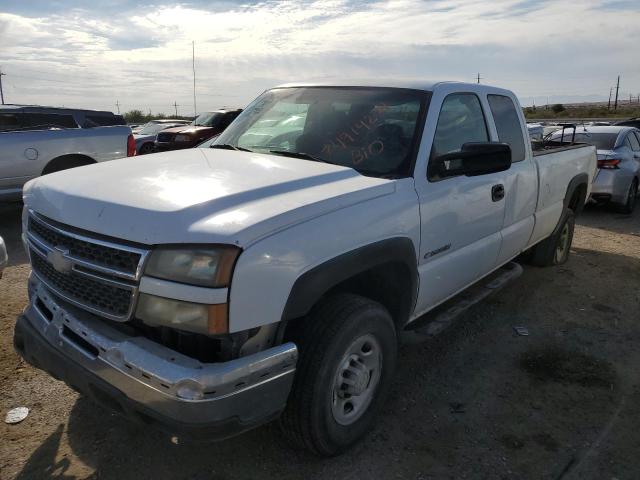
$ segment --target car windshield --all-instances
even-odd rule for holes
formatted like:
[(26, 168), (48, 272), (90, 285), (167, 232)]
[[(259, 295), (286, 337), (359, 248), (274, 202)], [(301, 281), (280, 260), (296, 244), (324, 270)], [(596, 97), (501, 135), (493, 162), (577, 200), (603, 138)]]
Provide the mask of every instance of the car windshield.
[(218, 112), (209, 112), (198, 115), (193, 122), (193, 125), (198, 126), (205, 126), (209, 127), (214, 126), (219, 122), (223, 114)]
[(169, 128), (174, 126), (174, 124), (150, 122), (143, 126), (138, 133), (141, 135), (151, 135), (156, 134), (162, 130)]
[(419, 120), (427, 107), (430, 92), (395, 88), (344, 87), (295, 87), (274, 89), (266, 92), (256, 100), (216, 139), (213, 146), (222, 145), (264, 153), (299, 158), (303, 161), (318, 161), (350, 167), (366, 175), (390, 177), (409, 176), (416, 153)]
[[(577, 131), (575, 137), (575, 142), (586, 143), (594, 146), (599, 150), (613, 150), (619, 133), (603, 133), (583, 132)], [(571, 142), (573, 135), (573, 131), (565, 129), (563, 140), (565, 142)], [(551, 139), (558, 142), (562, 137), (561, 133), (555, 133)]]

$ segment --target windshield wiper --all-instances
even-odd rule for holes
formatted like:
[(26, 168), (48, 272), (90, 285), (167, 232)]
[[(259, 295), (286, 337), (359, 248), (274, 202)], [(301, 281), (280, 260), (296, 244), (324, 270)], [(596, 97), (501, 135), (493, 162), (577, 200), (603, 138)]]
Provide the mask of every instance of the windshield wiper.
[(232, 150), (239, 151), (252, 152), (254, 151), (246, 148), (236, 146), (229, 144), (213, 144), (208, 148), (214, 148)]
[(317, 157), (307, 153), (301, 152), (297, 152), (282, 150), (269, 150), (269, 153), (280, 155), (288, 157), (304, 159), (319, 162), (332, 164), (337, 165), (337, 164), (328, 160)]

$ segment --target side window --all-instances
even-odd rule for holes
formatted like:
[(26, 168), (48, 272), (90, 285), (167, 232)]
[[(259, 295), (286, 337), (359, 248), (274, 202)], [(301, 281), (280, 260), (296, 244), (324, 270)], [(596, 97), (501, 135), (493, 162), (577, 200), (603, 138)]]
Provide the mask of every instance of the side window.
[(631, 145), (632, 150), (635, 151), (640, 151), (640, 144), (634, 133), (635, 132), (630, 132), (627, 138), (628, 138)]
[(630, 149), (633, 150), (630, 138), (631, 136), (632, 135), (628, 135), (625, 139), (623, 143), (625, 144), (623, 145)]
[(455, 93), (447, 96), (442, 105), (439, 116), (431, 152), (431, 158), (461, 149), (463, 144), (473, 142), (485, 142), (489, 140), (488, 131), (479, 98), (473, 93)]
[(640, 143), (640, 131), (635, 131), (634, 133), (636, 137), (638, 139), (639, 145)]
[(499, 141), (507, 143), (510, 145), (512, 152), (512, 162), (518, 162), (525, 159), (525, 145), (521, 128), (521, 124), (514, 103), (509, 97), (501, 95), (488, 95), (488, 100), (495, 123)]

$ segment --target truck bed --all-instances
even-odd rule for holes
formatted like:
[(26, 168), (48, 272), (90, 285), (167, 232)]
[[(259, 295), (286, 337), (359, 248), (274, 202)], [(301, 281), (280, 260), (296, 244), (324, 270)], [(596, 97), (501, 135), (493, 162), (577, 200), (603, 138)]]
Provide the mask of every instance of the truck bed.
[(570, 150), (587, 147), (590, 147), (590, 145), (585, 143), (578, 143), (556, 142), (531, 142), (532, 146), (533, 156), (540, 156), (563, 151)]

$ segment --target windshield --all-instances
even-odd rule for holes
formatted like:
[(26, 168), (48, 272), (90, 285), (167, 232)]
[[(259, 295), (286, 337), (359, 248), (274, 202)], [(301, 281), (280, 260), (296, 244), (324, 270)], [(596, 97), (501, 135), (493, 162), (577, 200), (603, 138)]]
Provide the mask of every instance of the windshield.
[[(577, 131), (575, 137), (575, 142), (586, 143), (595, 146), (597, 150), (611, 150), (614, 148), (618, 134), (616, 133), (601, 133), (583, 132)], [(573, 130), (565, 130), (563, 142), (571, 142), (573, 133)], [(555, 133), (552, 138), (552, 140), (559, 141), (562, 136), (560, 133)]]
[(368, 175), (395, 177), (410, 175), (417, 148), (418, 124), (429, 98), (428, 92), (407, 89), (351, 87), (296, 87), (275, 89), (264, 93), (246, 109), (216, 140), (213, 145), (229, 145), (237, 148), (270, 154), (305, 157), (300, 161), (316, 160), (346, 166)]
[(139, 130), (138, 134), (143, 135), (151, 135), (156, 134), (161, 131), (167, 128), (173, 127), (175, 124), (159, 123), (152, 122), (145, 125)]
[(220, 120), (223, 114), (218, 112), (209, 112), (198, 115), (193, 122), (193, 125), (198, 126), (204, 126), (211, 127), (216, 125)]

